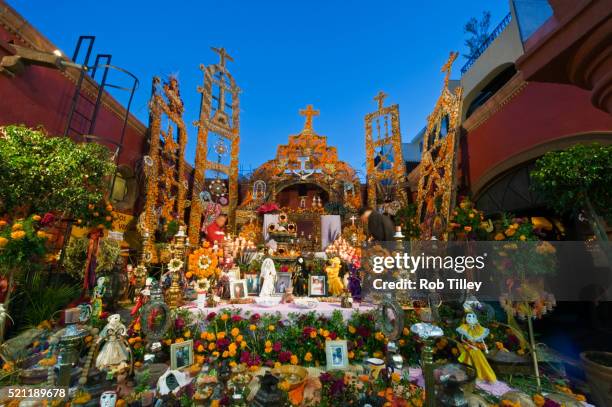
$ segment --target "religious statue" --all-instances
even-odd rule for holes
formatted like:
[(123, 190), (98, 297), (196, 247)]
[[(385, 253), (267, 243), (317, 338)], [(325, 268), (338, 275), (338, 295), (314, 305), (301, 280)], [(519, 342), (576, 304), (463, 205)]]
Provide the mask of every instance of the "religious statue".
[(299, 297), (306, 296), (308, 293), (308, 271), (306, 265), (305, 259), (301, 256), (297, 258), (297, 264), (294, 271), (293, 276), (293, 280), (292, 284), (294, 289), (295, 294)]
[(261, 288), (259, 296), (262, 297), (267, 297), (272, 296), (275, 292), (275, 286), (277, 274), (273, 260), (270, 258), (266, 258), (263, 262), (261, 267), (260, 276), (262, 280)]
[(341, 268), (341, 261), (339, 257), (334, 257), (329, 261), (329, 265), (324, 269), (327, 275), (328, 283), (328, 291), (330, 295), (335, 296), (339, 296), (344, 290), (344, 285), (339, 275)]
[(460, 354), (458, 360), (462, 363), (472, 366), (476, 369), (478, 379), (485, 380), (493, 383), (497, 381), (495, 374), (488, 362), (483, 352), (488, 353), (487, 347), (485, 343), (485, 339), (490, 333), (489, 329), (482, 326), (479, 322), (477, 316), (473, 311), (471, 305), (467, 303), (463, 305), (466, 312), (464, 323), (455, 330), (460, 334), (461, 342), (459, 346)]
[(92, 317), (99, 319), (103, 311), (103, 298), (106, 291), (106, 277), (100, 277), (97, 279), (97, 283), (93, 290), (92, 301), (91, 299), (92, 313)]
[(124, 338), (127, 334), (126, 327), (121, 323), (120, 314), (114, 314), (108, 317), (108, 322), (101, 332), (98, 339), (98, 343), (105, 341), (96, 359), (96, 367), (100, 370), (104, 370), (115, 367), (130, 360), (130, 355)]

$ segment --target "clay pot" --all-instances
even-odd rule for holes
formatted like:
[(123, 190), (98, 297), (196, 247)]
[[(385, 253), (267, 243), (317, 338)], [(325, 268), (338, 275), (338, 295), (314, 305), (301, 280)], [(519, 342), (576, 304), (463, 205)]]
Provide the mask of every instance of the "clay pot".
[[(588, 351), (580, 354), (582, 365), (586, 375), (587, 381), (591, 390), (593, 400), (597, 406), (612, 406), (612, 352)], [(600, 362), (603, 360), (607, 361), (605, 365)]]

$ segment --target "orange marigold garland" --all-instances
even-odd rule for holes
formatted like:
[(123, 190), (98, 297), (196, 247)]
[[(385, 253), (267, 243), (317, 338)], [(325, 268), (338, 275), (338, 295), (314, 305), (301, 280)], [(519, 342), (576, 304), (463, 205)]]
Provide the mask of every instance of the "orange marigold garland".
[(207, 243), (205, 246), (196, 250), (189, 255), (189, 271), (191, 274), (199, 279), (204, 278), (209, 278), (213, 276), (218, 276), (219, 272), (218, 265), (218, 260), (217, 256)]

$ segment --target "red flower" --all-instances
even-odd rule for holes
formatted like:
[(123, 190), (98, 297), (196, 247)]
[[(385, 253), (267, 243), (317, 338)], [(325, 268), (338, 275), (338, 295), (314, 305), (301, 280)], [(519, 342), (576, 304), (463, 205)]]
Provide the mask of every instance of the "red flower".
[(213, 320), (216, 316), (217, 314), (214, 312), (212, 312), (208, 314), (206, 319), (209, 321)]
[(241, 354), (240, 359), (240, 363), (242, 363), (246, 364), (250, 361), (251, 357), (250, 353), (247, 351), (243, 351)]
[(270, 203), (265, 203), (260, 206), (257, 210), (258, 214), (264, 214), (272, 212), (278, 211), (281, 209), (280, 208), (277, 204), (273, 202), (268, 202)]
[(279, 361), (282, 363), (287, 363), (290, 361), (292, 353), (287, 351), (284, 351), (279, 353)]
[(236, 322), (240, 322), (242, 319), (240, 315), (233, 315), (232, 317), (232, 321)]
[(329, 337), (331, 340), (335, 340), (337, 338), (337, 334), (335, 332), (331, 332), (329, 335)]
[(254, 314), (250, 317), (250, 320), (253, 322), (259, 321), (261, 317), (260, 314), (256, 313)]
[(45, 213), (40, 223), (43, 226), (45, 226), (53, 222), (55, 217), (54, 216), (52, 213), (48, 212), (46, 213)]
[(276, 352), (280, 352), (282, 347), (281, 343), (277, 341), (273, 345), (273, 351)]

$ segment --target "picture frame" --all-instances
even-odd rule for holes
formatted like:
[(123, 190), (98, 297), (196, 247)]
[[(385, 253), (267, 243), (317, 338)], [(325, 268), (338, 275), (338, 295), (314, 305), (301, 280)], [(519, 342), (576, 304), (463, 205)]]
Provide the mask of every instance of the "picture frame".
[(247, 285), (247, 281), (245, 279), (230, 281), (230, 299), (243, 299), (248, 297)]
[(288, 289), (292, 286), (292, 272), (278, 272), (275, 284), (275, 294), (282, 295), (286, 293)]
[(348, 348), (347, 340), (331, 340), (325, 342), (326, 346), (326, 352), (327, 370), (343, 370), (347, 369), (349, 365)]
[(249, 273), (251, 274), (245, 274), (244, 279), (246, 280), (247, 286), (247, 291), (248, 295), (255, 295), (255, 296), (259, 294), (260, 282), (259, 274), (253, 273)]
[(327, 276), (323, 275), (310, 275), (308, 279), (308, 295), (312, 297), (320, 297), (327, 296)]
[(241, 280), (241, 272), (239, 267), (238, 266), (234, 266), (227, 271), (230, 281), (236, 281)]
[(190, 366), (194, 363), (194, 359), (193, 340), (189, 340), (178, 343), (172, 343), (170, 349), (171, 363), (171, 370), (179, 370)]

